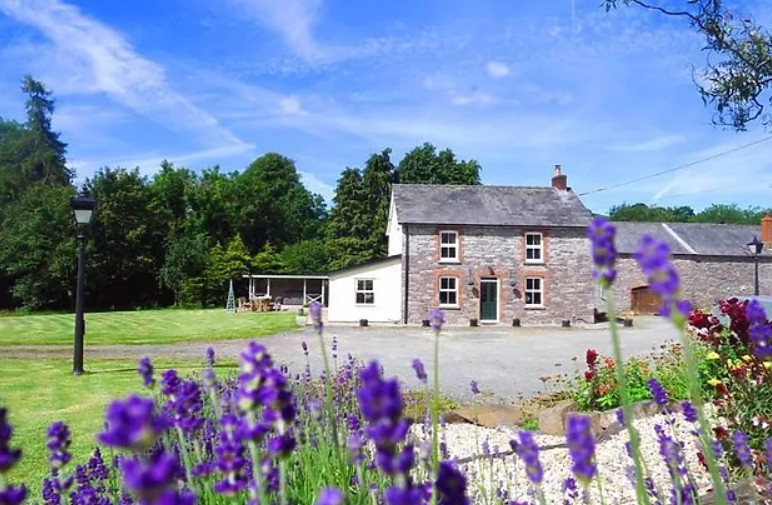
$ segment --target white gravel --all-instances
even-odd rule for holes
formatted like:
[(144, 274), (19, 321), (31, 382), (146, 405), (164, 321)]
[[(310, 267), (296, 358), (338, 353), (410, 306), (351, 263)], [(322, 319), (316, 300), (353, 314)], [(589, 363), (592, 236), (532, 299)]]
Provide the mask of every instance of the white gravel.
[[(652, 477), (664, 501), (672, 486), (668, 470), (659, 453), (659, 446), (654, 426), (658, 424), (665, 426), (666, 432), (677, 441), (684, 443), (684, 457), (692, 477), (701, 491), (710, 488), (710, 476), (701, 467), (696, 457), (695, 437), (691, 432), (693, 426), (683, 421), (679, 414), (670, 417), (675, 423), (672, 429), (666, 425), (667, 418), (662, 414), (634, 421), (641, 437), (641, 450), (648, 476)], [(482, 457), (459, 465), (468, 478), (469, 493), (475, 504), (490, 505), (503, 503), (496, 497), (497, 489), (507, 489), (509, 499), (536, 502), (532, 487), (526, 477), (522, 461), (515, 454), (501, 458)], [(635, 486), (630, 469), (634, 463), (626, 454), (625, 443), (629, 440), (626, 429), (596, 446), (596, 458), (605, 504), (636, 504)], [(460, 460), (484, 454), (482, 447), (486, 441), (492, 454), (510, 450), (509, 441), (516, 438), (518, 429), (504, 428), (490, 429), (468, 424), (452, 424), (446, 426), (441, 435), (446, 442), (450, 458)], [(562, 447), (540, 451), (540, 460), (544, 470), (543, 490), (547, 504), (562, 504), (564, 497), (562, 488), (565, 479), (571, 475), (571, 463), (567, 448)], [(537, 434), (535, 438), (540, 447), (555, 445), (564, 443), (564, 438)], [(601, 504), (597, 483), (593, 483), (589, 490), (591, 503)], [(420, 426), (415, 436), (421, 438)]]

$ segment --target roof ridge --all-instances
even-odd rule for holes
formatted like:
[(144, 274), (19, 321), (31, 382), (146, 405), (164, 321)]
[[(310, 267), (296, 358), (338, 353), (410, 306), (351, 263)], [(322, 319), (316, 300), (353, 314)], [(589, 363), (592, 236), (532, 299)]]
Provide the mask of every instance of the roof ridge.
[(518, 189), (554, 189), (550, 186), (538, 186), (516, 185), (487, 185), (481, 184), (477, 185), (457, 184), (423, 184), (401, 183), (395, 183), (391, 186), (408, 187), (427, 187), (458, 188), (495, 188)]

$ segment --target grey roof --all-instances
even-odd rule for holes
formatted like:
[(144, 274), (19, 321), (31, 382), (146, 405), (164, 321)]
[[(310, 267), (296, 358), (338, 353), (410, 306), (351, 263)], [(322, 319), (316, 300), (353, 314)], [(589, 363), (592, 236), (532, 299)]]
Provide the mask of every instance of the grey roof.
[(590, 212), (573, 192), (556, 190), (551, 187), (438, 185), (407, 185), (395, 184), (392, 188), (398, 223), (462, 225), (540, 226), (555, 227), (586, 227), (593, 217)]
[[(674, 255), (735, 256), (750, 256), (747, 245), (754, 237), (760, 235), (760, 226), (719, 224), (686, 223), (615, 222), (617, 229), (616, 244), (618, 252), (624, 254), (631, 254), (635, 252), (641, 236), (646, 233), (650, 234), (659, 240), (667, 242)], [(772, 251), (765, 247), (763, 254), (772, 257)]]

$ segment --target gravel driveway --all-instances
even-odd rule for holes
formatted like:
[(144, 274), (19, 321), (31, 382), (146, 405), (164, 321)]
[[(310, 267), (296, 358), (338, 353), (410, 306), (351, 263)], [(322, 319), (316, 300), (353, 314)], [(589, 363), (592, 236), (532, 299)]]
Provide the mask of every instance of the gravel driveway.
[[(440, 350), (440, 372), (442, 389), (445, 394), (462, 400), (471, 398), (469, 384), (474, 378), (483, 392), (488, 392), (503, 400), (513, 399), (520, 393), (528, 395), (542, 388), (538, 376), (561, 373), (572, 374), (576, 366), (570, 359), (577, 355), (581, 366), (587, 347), (611, 354), (610, 336), (603, 324), (583, 328), (557, 328), (553, 327), (509, 328), (501, 327), (451, 328), (443, 331)], [(332, 336), (337, 336), (340, 361), (349, 353), (361, 360), (379, 359), (387, 374), (400, 376), (410, 388), (419, 386), (410, 367), (413, 358), (420, 358), (430, 371), (433, 348), (433, 333), (429, 329), (413, 327), (364, 327), (328, 327), (324, 335), (329, 347)], [(208, 343), (120, 346), (86, 346), (86, 364), (89, 358), (116, 358), (137, 359), (142, 356), (177, 358), (203, 358), (205, 349), (211, 345), (221, 357), (236, 357), (246, 344), (245, 340)], [(321, 369), (318, 338), (309, 326), (301, 330), (260, 338), (278, 362), (287, 364), (292, 371), (302, 371), (305, 361), (300, 342), (307, 341), (312, 367), (317, 371)], [(677, 338), (677, 333), (668, 323), (657, 318), (637, 318), (634, 328), (623, 328), (621, 332), (625, 356), (647, 352), (666, 340)], [(71, 346), (8, 346), (0, 348), (3, 357), (34, 358), (71, 356)]]

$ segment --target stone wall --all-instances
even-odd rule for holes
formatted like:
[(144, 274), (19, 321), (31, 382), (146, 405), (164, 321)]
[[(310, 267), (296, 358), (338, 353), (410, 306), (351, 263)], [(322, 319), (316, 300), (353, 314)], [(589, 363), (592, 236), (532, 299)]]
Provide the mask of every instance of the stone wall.
[[(752, 295), (754, 287), (754, 263), (751, 257), (732, 257), (680, 256), (673, 259), (674, 263), (680, 274), (682, 296), (700, 308), (707, 308), (721, 298), (736, 295)], [(631, 290), (636, 287), (648, 285), (634, 259), (628, 256), (622, 256), (618, 262), (618, 276), (613, 289), (614, 300), (618, 310), (631, 310)], [(760, 295), (772, 295), (772, 258), (765, 257), (760, 260), (759, 271)]]
[[(523, 324), (558, 323), (563, 320), (592, 322), (597, 292), (591, 279), (589, 248), (585, 229), (522, 229), (500, 226), (468, 226), (450, 228), (459, 231), (460, 243), (460, 261), (452, 264), (439, 263), (437, 238), (440, 228), (434, 225), (407, 225), (403, 245), (403, 269), (408, 266), (408, 323), (417, 324), (439, 303), (439, 276), (448, 275), (458, 278), (458, 308), (444, 308), (448, 324), (469, 325), (469, 318), (479, 318), (479, 278), (495, 278), (499, 281), (498, 306), (499, 324), (511, 326), (513, 318), (519, 318)], [(545, 262), (541, 264), (525, 264), (524, 235), (525, 231), (538, 231), (543, 233)], [(544, 308), (525, 308), (524, 287), (526, 276), (538, 276), (544, 280)]]

